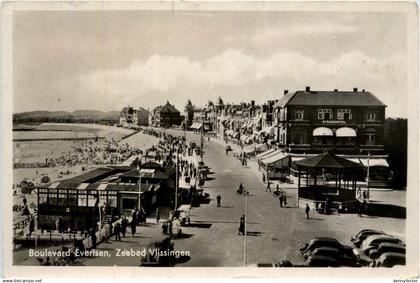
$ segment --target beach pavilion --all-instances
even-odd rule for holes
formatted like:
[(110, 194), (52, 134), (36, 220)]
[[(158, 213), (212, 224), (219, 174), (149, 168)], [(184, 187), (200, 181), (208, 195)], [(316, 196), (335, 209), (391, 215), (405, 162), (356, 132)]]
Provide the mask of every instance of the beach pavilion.
[[(324, 208), (328, 205), (340, 207), (344, 202), (356, 201), (356, 182), (363, 173), (363, 168), (361, 164), (354, 162), (331, 153), (325, 153), (300, 160), (294, 162), (298, 170), (298, 206), (303, 206), (307, 203), (313, 205), (315, 209)], [(299, 200), (304, 199), (304, 203), (300, 204)]]

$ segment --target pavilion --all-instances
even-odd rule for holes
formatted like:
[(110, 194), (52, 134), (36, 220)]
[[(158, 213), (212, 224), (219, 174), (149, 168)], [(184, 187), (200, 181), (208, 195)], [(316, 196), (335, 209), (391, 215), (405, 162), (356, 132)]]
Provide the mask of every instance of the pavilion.
[(356, 200), (356, 183), (363, 174), (363, 168), (361, 164), (349, 160), (335, 155), (331, 153), (325, 153), (300, 160), (294, 162), (298, 169), (298, 207), (299, 205), (299, 199), (303, 199), (308, 203), (312, 203), (316, 209), (320, 206), (326, 207), (327, 202), (333, 206), (339, 206), (344, 202)]

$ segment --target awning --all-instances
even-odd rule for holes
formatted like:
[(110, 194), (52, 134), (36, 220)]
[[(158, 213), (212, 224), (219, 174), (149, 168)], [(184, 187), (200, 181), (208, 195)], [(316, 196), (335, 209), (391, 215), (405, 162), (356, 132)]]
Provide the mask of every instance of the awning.
[(336, 137), (356, 137), (356, 131), (352, 128), (346, 127), (342, 127), (336, 130)]
[(322, 127), (318, 127), (313, 130), (313, 136), (333, 136), (333, 132), (330, 128)]
[[(281, 165), (281, 167), (288, 167), (289, 156), (288, 154), (283, 152), (280, 152), (266, 159), (262, 160), (262, 164), (263, 163), (268, 166), (270, 165), (274, 165), (274, 163), (279, 163), (276, 165)], [(285, 162), (279, 162), (286, 158)]]
[(238, 132), (236, 132), (231, 136), (236, 139), (237, 138), (239, 137), (240, 133)]
[[(271, 149), (270, 149), (261, 153), (260, 153), (255, 157), (259, 158), (262, 158), (274, 152), (275, 151), (277, 150), (273, 148)], [(258, 146), (257, 147), (258, 149)]]
[[(369, 161), (369, 167), (380, 166), (385, 167), (389, 167), (389, 165), (386, 159), (382, 158), (370, 158)], [(359, 158), (360, 162), (366, 167), (368, 166), (368, 159), (366, 158)]]
[(247, 139), (250, 137), (246, 135), (241, 135), (240, 140), (244, 142), (246, 142), (246, 138)]
[(264, 163), (266, 162), (264, 161), (278, 154), (283, 153), (281, 150), (275, 149), (277, 150), (275, 150), (270, 153), (266, 155), (261, 158), (260, 159), (261, 162)]

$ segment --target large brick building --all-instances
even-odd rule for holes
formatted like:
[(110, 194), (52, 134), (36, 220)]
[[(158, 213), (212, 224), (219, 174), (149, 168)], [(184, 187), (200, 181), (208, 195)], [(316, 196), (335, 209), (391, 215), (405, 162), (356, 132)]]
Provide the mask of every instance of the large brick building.
[(274, 123), (277, 127), (277, 133), (276, 137), (280, 148), (285, 148), (287, 152), (300, 153), (318, 153), (330, 151), (340, 154), (348, 154), (352, 155), (363, 154), (383, 154), (384, 146), (384, 126), (386, 105), (371, 93), (364, 90), (353, 89), (353, 91), (313, 91), (308, 87), (303, 91), (298, 91), (294, 93), (286, 93), (274, 106)]
[(154, 127), (159, 127), (168, 128), (175, 125), (179, 126), (181, 123), (183, 118), (181, 116), (180, 111), (179, 111), (172, 105), (168, 102), (165, 105), (156, 107), (152, 112), (150, 118), (149, 117), (150, 125)]

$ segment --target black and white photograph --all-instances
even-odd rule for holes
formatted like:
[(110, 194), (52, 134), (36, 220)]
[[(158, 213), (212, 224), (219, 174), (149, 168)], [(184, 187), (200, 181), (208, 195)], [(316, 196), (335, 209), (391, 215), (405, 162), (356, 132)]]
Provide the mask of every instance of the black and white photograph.
[(289, 3), (284, 7), (277, 3), (186, 3), (178, 2), (150, 3), (140, 8), (109, 8), (98, 6), (65, 6), (59, 9), (39, 3), (35, 9), (25, 9), (25, 4), (9, 11), (9, 84), (3, 107), (3, 122), (10, 122), (3, 153), (5, 157), (3, 189), (4, 211), (12, 224), (3, 228), (13, 270), (33, 268), (48, 272), (52, 266), (88, 271), (91, 267), (138, 267), (139, 272), (165, 266), (162, 272), (183, 267), (228, 267), (282, 274), (286, 270), (321, 270), (324, 275), (340, 270), (375, 273), (395, 271), (418, 276), (418, 61), (416, 6), (411, 3), (365, 3), (355, 7), (338, 3)]

